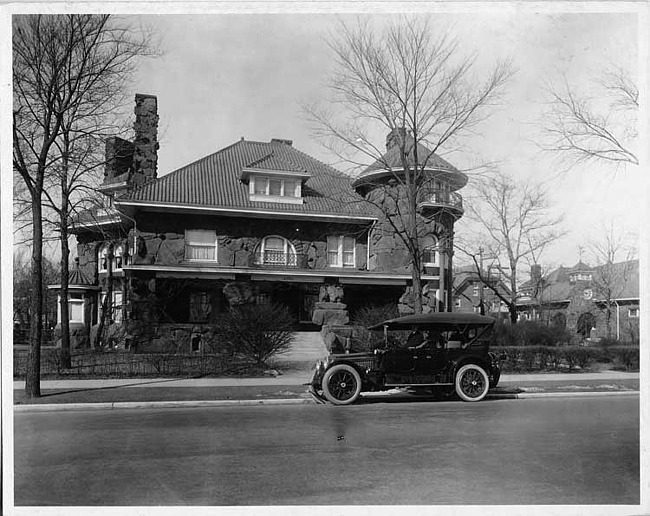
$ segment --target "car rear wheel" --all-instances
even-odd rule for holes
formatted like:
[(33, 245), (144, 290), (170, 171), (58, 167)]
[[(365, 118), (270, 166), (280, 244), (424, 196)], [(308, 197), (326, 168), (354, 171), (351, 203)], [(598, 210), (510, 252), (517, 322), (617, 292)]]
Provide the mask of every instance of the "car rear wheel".
[(456, 375), (455, 384), (455, 389), (458, 396), (464, 401), (473, 402), (482, 400), (487, 394), (489, 387), (489, 379), (487, 374), (483, 368), (475, 364), (466, 364), (459, 369)]
[(353, 403), (358, 398), (361, 391), (361, 379), (359, 374), (352, 366), (345, 364), (339, 364), (332, 367), (325, 372), (322, 382), (323, 393), (326, 399), (332, 403), (338, 405), (345, 405)]

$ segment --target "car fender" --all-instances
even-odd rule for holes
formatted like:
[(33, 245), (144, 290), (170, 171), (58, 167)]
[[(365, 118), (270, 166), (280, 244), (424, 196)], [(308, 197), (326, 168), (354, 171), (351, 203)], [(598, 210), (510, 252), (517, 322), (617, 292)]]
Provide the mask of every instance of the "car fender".
[(455, 378), (457, 371), (463, 366), (470, 363), (475, 364), (483, 368), (488, 375), (490, 375), (492, 371), (491, 365), (486, 358), (475, 356), (464, 356), (453, 362), (451, 369), (452, 375), (452, 379)]
[(348, 365), (354, 368), (359, 374), (362, 380), (364, 380), (366, 375), (366, 371), (357, 363), (351, 360), (340, 359), (331, 362), (327, 367), (324, 372), (330, 369), (334, 366), (343, 364)]

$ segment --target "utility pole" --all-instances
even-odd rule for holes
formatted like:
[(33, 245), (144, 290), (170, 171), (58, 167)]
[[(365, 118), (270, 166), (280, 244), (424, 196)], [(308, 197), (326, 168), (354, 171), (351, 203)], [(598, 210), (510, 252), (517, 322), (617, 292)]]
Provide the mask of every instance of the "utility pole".
[(480, 310), (480, 314), (485, 316), (484, 297), (484, 286), (482, 278), (483, 272), (483, 249), (481, 245), (479, 248), (479, 280)]

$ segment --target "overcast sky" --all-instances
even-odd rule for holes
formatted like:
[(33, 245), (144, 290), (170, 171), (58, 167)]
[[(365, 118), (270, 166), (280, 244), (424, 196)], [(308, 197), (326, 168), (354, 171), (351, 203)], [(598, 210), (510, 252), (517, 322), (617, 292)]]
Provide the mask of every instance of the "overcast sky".
[[(327, 97), (327, 81), (333, 70), (332, 54), (326, 43), (327, 34), (335, 28), (336, 15), (310, 14), (232, 15), (164, 15), (142, 17), (143, 21), (162, 37), (163, 57), (143, 63), (134, 85), (137, 92), (158, 95), (160, 123), (159, 175), (163, 175), (243, 138), (265, 142), (274, 137), (292, 139), (295, 147), (330, 164), (335, 160), (312, 136), (300, 106), (319, 101)], [(592, 164), (574, 168), (557, 177), (563, 163), (540, 150), (537, 144), (543, 97), (543, 80), (556, 79), (563, 74), (580, 88), (589, 89), (593, 78), (612, 65), (622, 66), (636, 74), (638, 51), (637, 19), (635, 13), (534, 13), (529, 10), (510, 8), (496, 13), (434, 14), (432, 26), (449, 29), (462, 43), (462, 51), (477, 53), (479, 71), (492, 65), (496, 59), (511, 57), (517, 72), (507, 88), (506, 103), (481, 125), (479, 135), (466, 143), (466, 152), (445, 157), (460, 168), (480, 160), (499, 161), (504, 172), (551, 181), (552, 200), (558, 213), (565, 213), (568, 236), (548, 251), (543, 262), (548, 265), (573, 265), (579, 258), (578, 246), (598, 237), (600, 226), (613, 219), (625, 233), (636, 233), (646, 196), (638, 167), (616, 168)], [(457, 232), (470, 230), (461, 220)]]
[[(622, 66), (636, 76), (639, 57), (638, 39), (647, 37), (647, 29), (639, 29), (636, 12), (582, 12), (574, 10), (591, 8), (585, 3), (570, 8), (556, 1), (542, 4), (503, 3), (480, 6), (460, 3), (451, 4), (457, 13), (432, 13), (432, 29), (448, 30), (461, 41), (461, 52), (477, 55), (477, 72), (486, 70), (501, 58), (511, 58), (517, 71), (508, 86), (504, 104), (480, 127), (475, 137), (466, 141), (464, 150), (443, 157), (461, 169), (482, 161), (497, 161), (504, 172), (550, 182), (554, 210), (564, 215), (568, 236), (548, 250), (542, 261), (546, 266), (573, 265), (579, 258), (579, 247), (599, 237), (602, 226), (613, 220), (624, 234), (633, 237), (646, 213), (647, 183), (639, 167), (615, 168), (596, 164), (583, 165), (558, 175), (564, 163), (539, 150), (540, 120), (545, 98), (542, 86), (546, 79), (556, 80), (563, 74), (579, 88), (589, 92), (594, 78), (613, 65)], [(329, 164), (336, 160), (313, 137), (300, 105), (322, 101), (328, 96), (327, 83), (333, 71), (333, 56), (325, 39), (335, 28), (337, 16), (353, 22), (352, 14), (164, 14), (152, 7), (148, 15), (123, 14), (150, 27), (161, 39), (162, 58), (144, 60), (132, 84), (133, 92), (158, 95), (160, 122), (159, 177), (225, 147), (242, 137), (265, 142), (275, 137), (293, 140), (295, 147)], [(470, 232), (466, 217), (457, 224), (457, 233)], [(186, 9), (185, 5), (160, 3), (164, 9)], [(373, 17), (378, 24), (393, 17), (394, 13)], [(407, 6), (416, 4), (377, 4), (378, 6)], [(65, 9), (65, 5), (51, 4), (53, 9)], [(319, 3), (316, 8), (325, 10), (329, 4)], [(376, 143), (381, 146), (385, 142), (382, 134)], [(28, 8), (42, 12), (37, 3)], [(248, 8), (233, 3), (233, 10)], [(143, 10), (135, 2), (128, 7)]]

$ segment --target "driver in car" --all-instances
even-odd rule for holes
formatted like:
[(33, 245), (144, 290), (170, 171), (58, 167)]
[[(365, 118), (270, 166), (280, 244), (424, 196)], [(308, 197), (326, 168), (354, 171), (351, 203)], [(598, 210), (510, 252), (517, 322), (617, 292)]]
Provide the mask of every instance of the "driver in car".
[(419, 332), (421, 331), (413, 331), (409, 337), (407, 344), (409, 350), (421, 349), (427, 347), (434, 348), (438, 350), (442, 349), (444, 345), (442, 337), (439, 333), (432, 334), (427, 331)]

